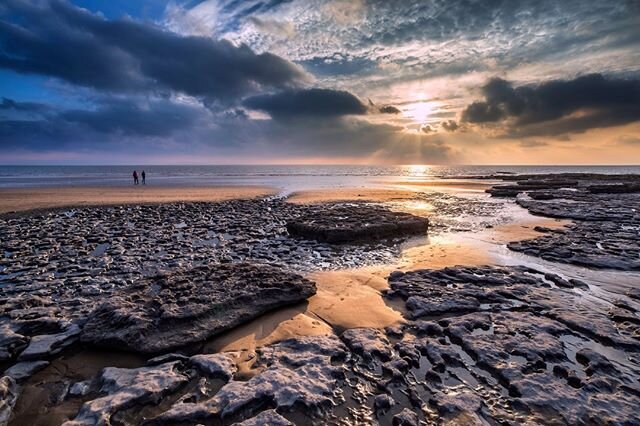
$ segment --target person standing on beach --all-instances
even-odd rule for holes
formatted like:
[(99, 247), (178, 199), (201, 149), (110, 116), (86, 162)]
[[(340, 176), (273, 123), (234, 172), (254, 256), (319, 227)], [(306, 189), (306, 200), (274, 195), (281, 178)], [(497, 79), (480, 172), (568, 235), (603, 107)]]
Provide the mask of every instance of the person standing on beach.
[(139, 183), (138, 179), (138, 175), (136, 170), (134, 170), (133, 173), (134, 185), (137, 185)]
[(145, 178), (146, 180), (146, 174), (144, 170), (143, 170), (141, 174), (142, 180), (142, 184), (145, 185), (146, 183)]

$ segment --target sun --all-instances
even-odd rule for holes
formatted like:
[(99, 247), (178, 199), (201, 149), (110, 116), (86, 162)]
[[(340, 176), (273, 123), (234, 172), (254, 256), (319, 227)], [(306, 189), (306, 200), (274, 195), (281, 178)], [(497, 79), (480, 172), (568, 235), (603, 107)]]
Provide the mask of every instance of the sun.
[(425, 101), (415, 102), (417, 103), (408, 104), (403, 112), (406, 117), (411, 119), (416, 122), (422, 123), (428, 118), (433, 111), (435, 107), (434, 102)]

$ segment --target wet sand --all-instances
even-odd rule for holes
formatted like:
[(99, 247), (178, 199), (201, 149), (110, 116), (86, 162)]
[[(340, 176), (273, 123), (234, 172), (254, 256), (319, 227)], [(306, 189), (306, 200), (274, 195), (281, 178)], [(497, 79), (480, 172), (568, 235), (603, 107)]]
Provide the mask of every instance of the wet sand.
[(414, 190), (425, 191), (456, 192), (483, 192), (497, 182), (488, 180), (476, 180), (454, 179), (432, 180), (417, 179), (415, 180), (404, 180), (392, 182), (394, 186), (400, 188), (413, 188)]
[(76, 187), (58, 188), (22, 188), (0, 189), (0, 214), (33, 210), (45, 210), (66, 207), (77, 207), (130, 204), (150, 204), (176, 202), (180, 201), (187, 202), (224, 201), (232, 199), (261, 197), (277, 194), (277, 189), (264, 186), (235, 186), (213, 187), (159, 187), (148, 185), (133, 186), (125, 187)]
[(491, 187), (491, 181), (451, 180), (428, 181), (420, 180), (384, 181), (376, 182), (382, 186), (378, 188), (332, 188), (308, 190), (295, 192), (288, 197), (287, 201), (300, 204), (315, 204), (328, 202), (349, 201), (388, 202), (406, 201), (415, 199), (418, 192), (433, 192), (431, 191), (460, 193), (469, 192), (482, 192)]
[(408, 189), (372, 188), (330, 188), (326, 189), (318, 189), (295, 192), (287, 198), (288, 202), (300, 204), (313, 204), (342, 201), (358, 201), (379, 202), (402, 201), (414, 199), (416, 195), (416, 191)]
[(399, 323), (404, 320), (400, 312), (385, 304), (380, 292), (388, 287), (386, 279), (387, 270), (379, 268), (364, 268), (360, 269), (316, 272), (309, 274), (308, 278), (316, 282), (317, 292), (306, 303), (268, 313), (254, 320), (240, 326), (209, 341), (206, 345), (206, 352), (233, 351), (253, 351), (258, 347), (270, 344), (293, 337), (338, 333), (346, 329), (364, 327), (382, 328)]

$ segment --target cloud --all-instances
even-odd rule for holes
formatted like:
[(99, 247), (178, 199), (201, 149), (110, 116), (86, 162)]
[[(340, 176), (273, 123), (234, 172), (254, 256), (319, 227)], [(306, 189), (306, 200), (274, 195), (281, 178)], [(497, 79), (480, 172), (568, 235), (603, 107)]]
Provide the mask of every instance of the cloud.
[(404, 127), (366, 121), (365, 116), (308, 115), (289, 120), (250, 120), (242, 111), (234, 109), (217, 114), (198, 104), (190, 105), (167, 99), (127, 99), (106, 99), (90, 110), (61, 110), (36, 119), (8, 120), (0, 119), (0, 135), (2, 154), (56, 152), (61, 156), (81, 153), (92, 162), (104, 161), (112, 155), (129, 155), (133, 158), (148, 159), (156, 155), (185, 156), (196, 159), (210, 156), (283, 161), (292, 158), (323, 158), (333, 162), (360, 161), (402, 164), (420, 162), (432, 164), (452, 163), (460, 159), (460, 153), (448, 144), (429, 135), (403, 132)]
[(2, 96), (2, 101), (0, 104), (0, 110), (9, 110), (27, 112), (35, 112), (37, 113), (46, 111), (50, 108), (48, 105), (42, 103), (30, 102), (22, 102), (11, 99)]
[(160, 136), (169, 137), (176, 131), (190, 128), (200, 118), (207, 113), (199, 107), (177, 103), (166, 100), (158, 100), (138, 102), (128, 100), (109, 100), (104, 103), (94, 110), (69, 110), (61, 113), (53, 119), (78, 124), (96, 132), (114, 135)]
[(269, 33), (280, 38), (293, 37), (295, 36), (295, 28), (292, 22), (284, 22), (271, 19), (263, 19), (256, 17), (251, 17), (250, 20), (255, 26), (259, 30), (263, 32)]
[(628, 135), (622, 135), (616, 140), (620, 144), (634, 146), (640, 146), (640, 137), (636, 136)]
[(265, 112), (277, 119), (288, 119), (296, 117), (327, 117), (349, 115), (361, 115), (366, 114), (368, 110), (367, 106), (354, 95), (345, 91), (326, 89), (313, 88), (309, 89), (289, 90), (273, 94), (267, 94), (250, 97), (244, 100), (243, 105), (248, 108)]
[(550, 145), (546, 142), (537, 140), (521, 140), (519, 143), (520, 146), (524, 148), (537, 148), (546, 146)]
[(421, 124), (420, 130), (424, 133), (432, 133), (436, 132), (436, 129), (432, 126), (428, 124), (423, 124), (422, 126)]
[(386, 105), (379, 108), (379, 112), (385, 114), (400, 114), (401, 112), (401, 110), (394, 106), (390, 105)]
[(61, 110), (52, 107), (44, 114), (36, 117), (30, 116), (6, 119), (0, 119), (0, 137), (4, 142), (2, 148), (15, 148), (38, 151), (45, 149), (63, 149), (66, 145), (85, 150), (94, 150), (99, 147), (106, 148), (130, 137), (142, 140), (149, 137), (170, 140), (177, 131), (186, 131), (211, 118), (211, 113), (203, 107), (179, 103), (164, 99), (151, 100), (126, 98), (127, 99), (104, 99), (94, 109), (86, 110), (73, 109)]
[(445, 130), (449, 132), (454, 132), (460, 128), (459, 124), (454, 120), (448, 120), (440, 123), (440, 126)]
[(231, 103), (238, 98), (262, 89), (279, 89), (297, 86), (310, 78), (301, 67), (270, 53), (257, 54), (245, 45), (236, 46), (228, 41), (194, 36), (183, 36), (146, 23), (137, 22), (130, 19), (108, 20), (62, 1), (53, 0), (36, 3), (19, 0), (7, 0), (3, 6), (5, 20), (0, 21), (0, 67), (18, 72), (56, 77), (72, 84), (113, 92), (178, 92), (205, 99), (209, 102)]
[(505, 133), (512, 136), (553, 135), (584, 132), (589, 129), (616, 126), (640, 120), (640, 79), (627, 79), (606, 77), (600, 74), (592, 74), (579, 77), (572, 80), (555, 80), (533, 85), (514, 87), (512, 83), (499, 78), (492, 78), (482, 89), (484, 100), (474, 102), (467, 106), (462, 113), (462, 121), (482, 125), (498, 123), (504, 126)]

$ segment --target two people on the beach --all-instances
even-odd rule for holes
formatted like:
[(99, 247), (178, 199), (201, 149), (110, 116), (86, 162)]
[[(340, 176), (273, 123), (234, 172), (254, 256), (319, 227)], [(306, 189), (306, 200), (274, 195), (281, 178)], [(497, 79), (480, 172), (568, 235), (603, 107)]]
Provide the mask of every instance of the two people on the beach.
[[(135, 169), (133, 172), (134, 185), (138, 185), (139, 184), (139, 180), (137, 171)], [(143, 185), (146, 184), (146, 174), (144, 170), (141, 173), (142, 183)]]

